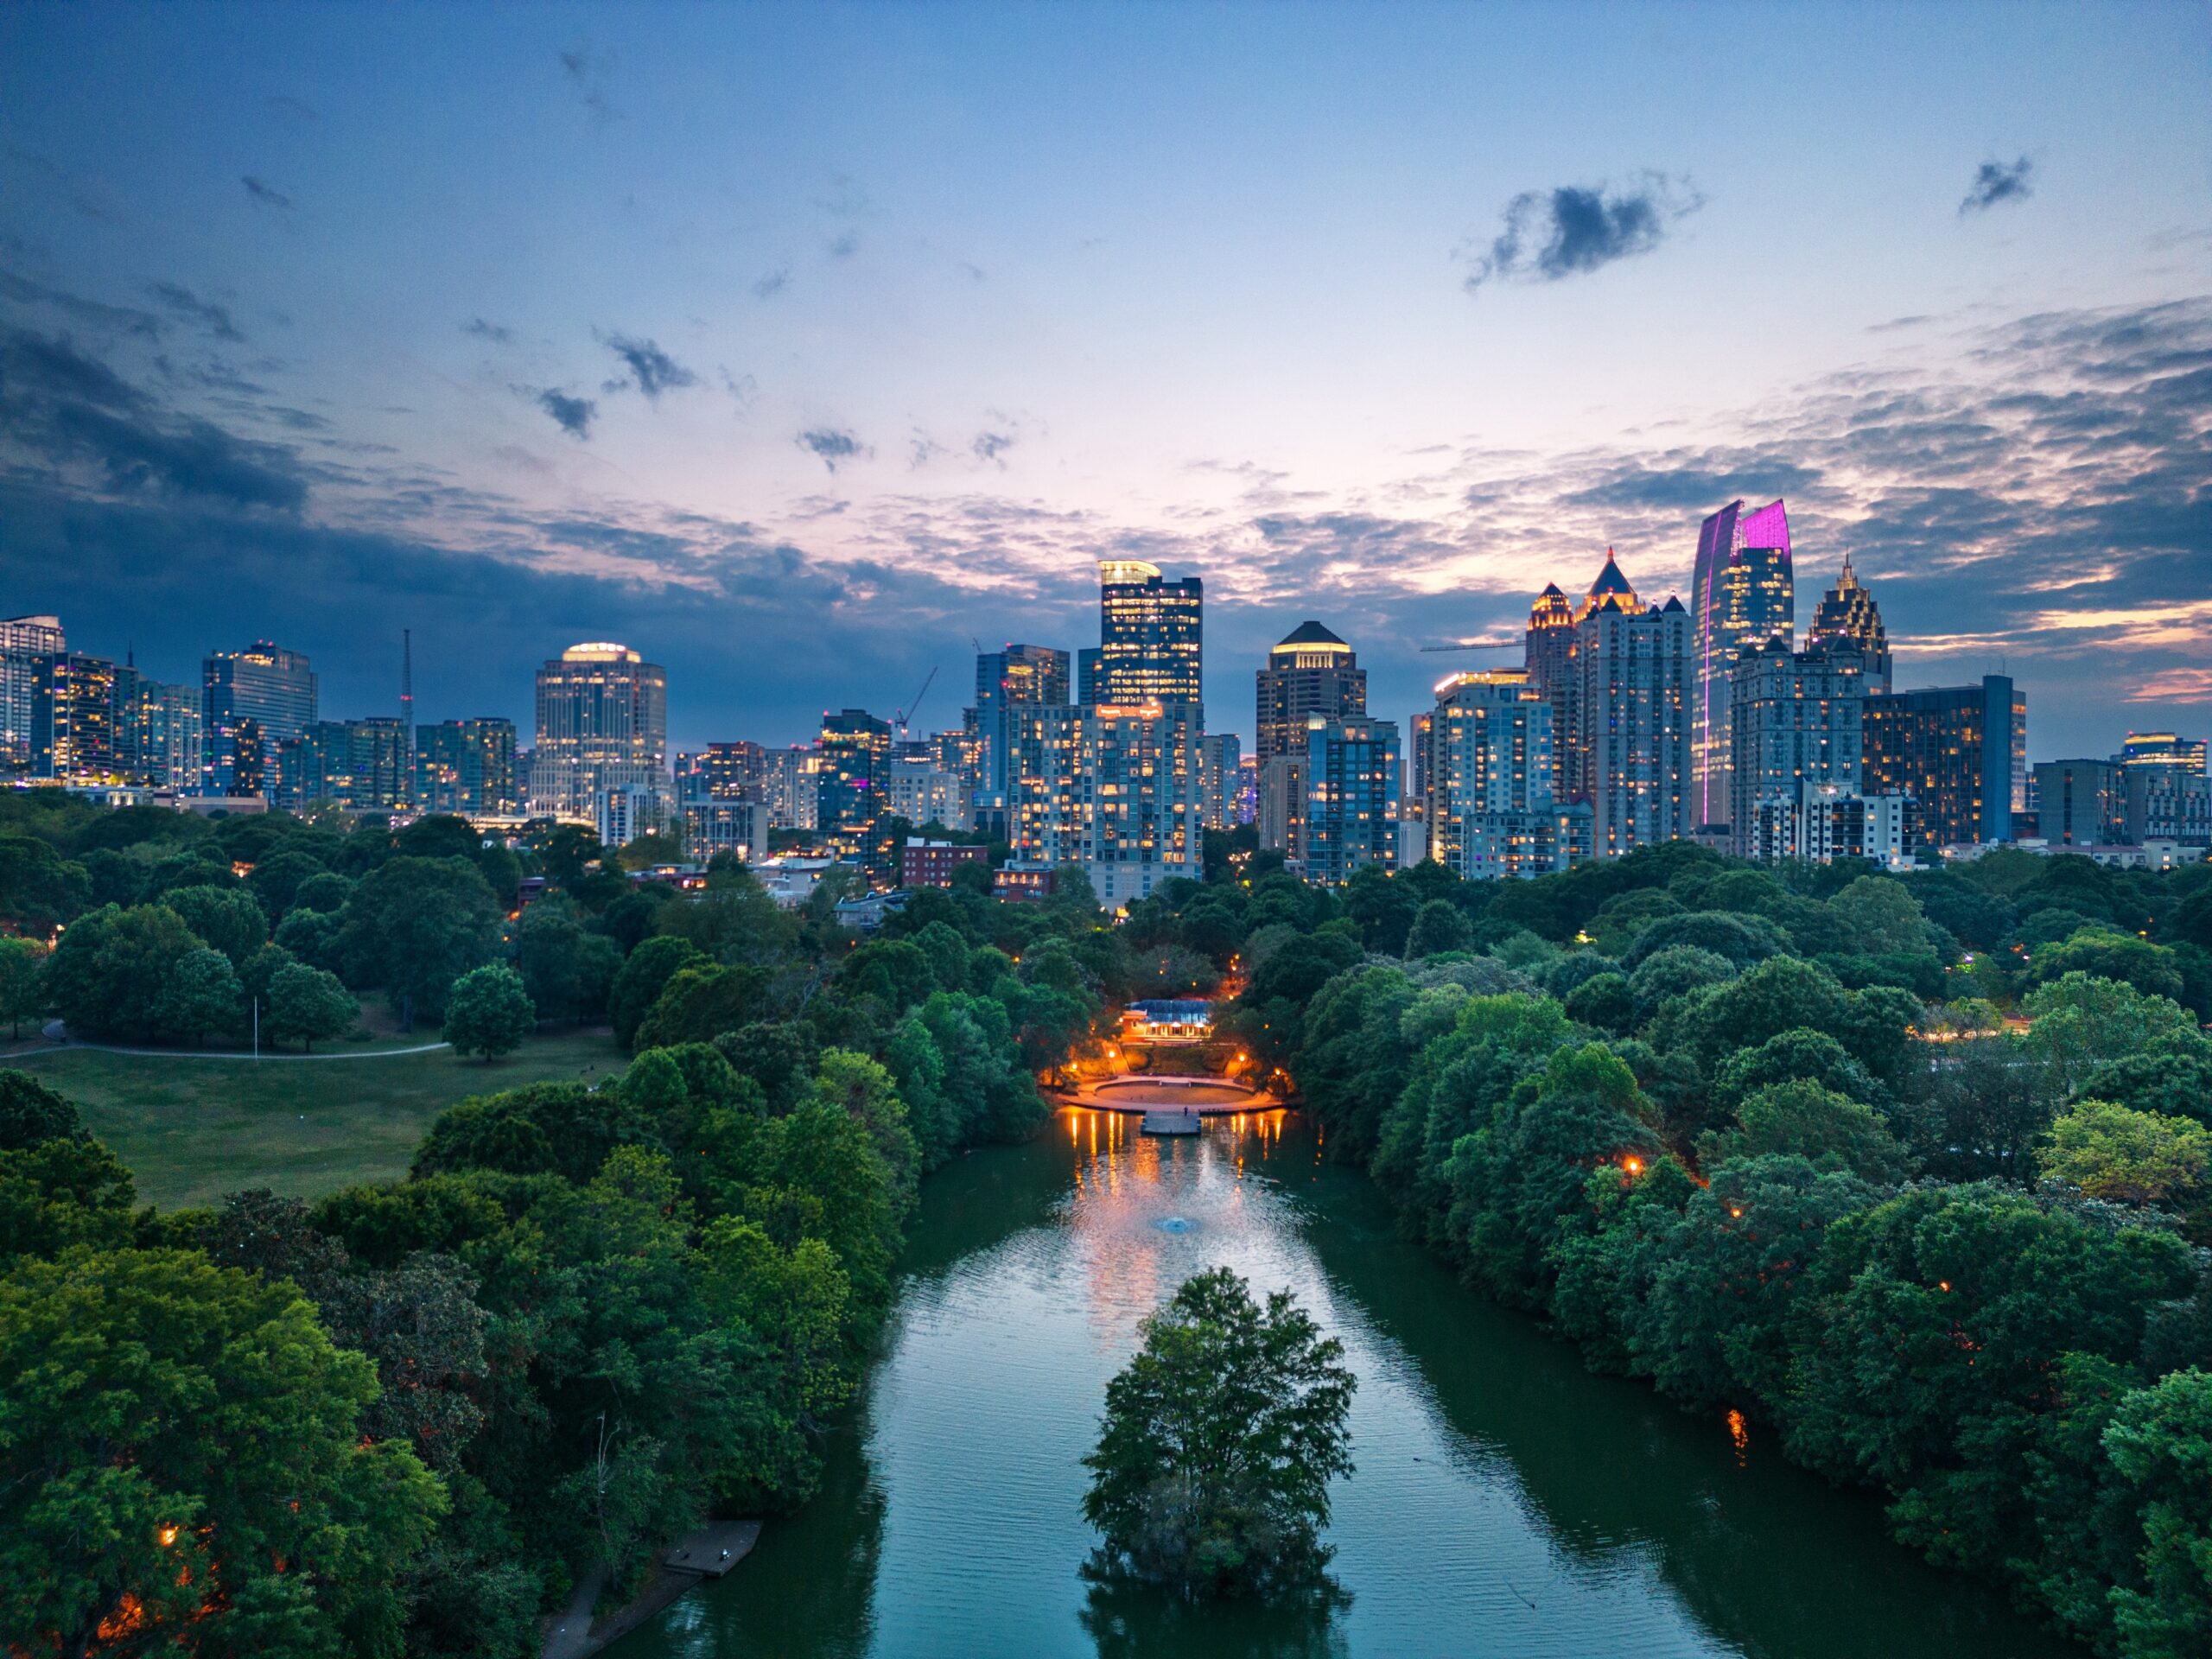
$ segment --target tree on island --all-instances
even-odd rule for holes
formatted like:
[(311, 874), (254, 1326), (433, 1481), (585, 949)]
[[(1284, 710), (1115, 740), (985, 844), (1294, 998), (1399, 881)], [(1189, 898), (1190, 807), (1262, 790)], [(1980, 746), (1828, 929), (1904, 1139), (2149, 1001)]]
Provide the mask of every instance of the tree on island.
[(495, 1055), (511, 1052), (535, 1028), (537, 1016), (520, 976), (505, 965), (491, 964), (467, 972), (454, 982), (448, 999), (443, 1029), (444, 1037), (460, 1054), (480, 1054), (488, 1063)]
[(1098, 1446), (1083, 1460), (1094, 1477), (1083, 1504), (1085, 1519), (1105, 1536), (1090, 1570), (1097, 1577), (1128, 1576), (1174, 1587), (1190, 1598), (1274, 1591), (1318, 1580), (1332, 1553), (1318, 1538), (1330, 1515), (1329, 1479), (1352, 1472), (1347, 1420), (1357, 1379), (1338, 1363), (1344, 1351), (1282, 1290), (1255, 1304), (1244, 1281), (1224, 1267), (1188, 1279), (1165, 1308), (1145, 1321), (1141, 1350), (1109, 1385)]

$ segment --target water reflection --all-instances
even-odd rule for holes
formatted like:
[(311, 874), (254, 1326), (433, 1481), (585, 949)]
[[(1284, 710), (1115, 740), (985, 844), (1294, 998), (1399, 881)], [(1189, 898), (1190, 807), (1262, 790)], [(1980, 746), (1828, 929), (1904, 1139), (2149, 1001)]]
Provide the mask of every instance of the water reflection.
[[(775, 1522), (742, 1569), (611, 1649), (620, 1659), (666, 1656), (1211, 1655), (1786, 1655), (1796, 1659), (2023, 1659), (2073, 1652), (2014, 1618), (1992, 1593), (1924, 1567), (1883, 1536), (1878, 1506), (1787, 1468), (1751, 1425), (1679, 1414), (1638, 1385), (1593, 1376), (1528, 1320), (1482, 1302), (1397, 1235), (1370, 1183), (1325, 1160), (1312, 1130), (1281, 1111), (1216, 1120), (1199, 1136), (1148, 1138), (1124, 1115), (1072, 1111), (1028, 1147), (974, 1154), (927, 1183), (899, 1300), (856, 1423), (831, 1449), (825, 1491), (798, 1517)], [(1225, 1262), (1262, 1292), (1287, 1287), (1341, 1340), (1361, 1383), (1351, 1421), (1357, 1475), (1335, 1488), (1334, 1570), (1350, 1605), (1192, 1608), (1145, 1588), (1087, 1585), (1078, 1572), (1095, 1542), (1077, 1510), (1106, 1381), (1135, 1349), (1140, 1321), (1193, 1271)]]

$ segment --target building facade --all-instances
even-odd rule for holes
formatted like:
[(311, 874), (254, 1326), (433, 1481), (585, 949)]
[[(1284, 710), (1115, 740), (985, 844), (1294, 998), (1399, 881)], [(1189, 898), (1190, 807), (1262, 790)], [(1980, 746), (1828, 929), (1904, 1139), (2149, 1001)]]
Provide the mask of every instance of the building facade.
[(1560, 803), (1553, 793), (1553, 704), (1525, 668), (1458, 673), (1439, 684), (1432, 721), (1425, 819), (1426, 854), (1468, 880), (1526, 877), (1561, 868), (1588, 855), (1590, 810), (1586, 805)]
[(319, 685), (307, 655), (261, 640), (241, 651), (213, 653), (204, 660), (202, 683), (203, 749), (203, 792), (211, 796), (238, 797), (266, 793), (274, 783), (269, 764), (281, 745), (301, 736), (319, 717)]
[(1067, 652), (1058, 648), (1010, 643), (1001, 651), (978, 655), (974, 727), (976, 743), (973, 816), (995, 833), (1003, 833), (1010, 788), (1008, 762), (1013, 710), (1027, 705), (1066, 706), (1070, 701), (1070, 658)]
[(1271, 649), (1267, 664), (1256, 671), (1255, 753), (1263, 766), (1274, 757), (1305, 750), (1311, 721), (1363, 717), (1367, 712), (1367, 678), (1350, 645), (1317, 621), (1305, 621)]
[(324, 802), (353, 811), (391, 811), (410, 799), (408, 734), (404, 721), (396, 717), (374, 717), (360, 720), (312, 722), (301, 734), (276, 747), (265, 791), (276, 806), (296, 812)]
[(885, 785), (888, 810), (917, 826), (935, 823), (945, 829), (965, 830), (970, 826), (971, 802), (962, 775), (939, 766), (933, 760), (895, 760), (887, 768)]
[(1670, 597), (1664, 606), (1643, 606), (1610, 593), (1599, 600), (1576, 626), (1577, 798), (1591, 805), (1593, 853), (1599, 858), (1620, 857), (1640, 846), (1688, 836), (1697, 828), (1690, 791), (1692, 780), (1690, 715), (1694, 676), (1691, 619), (1679, 600)]
[(1936, 848), (2010, 842), (2013, 837), (2012, 817), (2015, 797), (2015, 750), (2024, 748), (2024, 704), (2009, 677), (1992, 675), (1974, 685), (1910, 690), (1867, 697), (1865, 711), (1864, 789), (1868, 794), (1910, 796), (1916, 804), (1921, 834)]
[(1862, 775), (1866, 658), (1853, 644), (1817, 645), (1796, 653), (1778, 635), (1737, 653), (1731, 676), (1730, 850), (1739, 856), (1758, 857), (1770, 834), (1760, 820), (1759, 807), (1770, 802), (1795, 811), (1802, 785), (1834, 785), (1849, 792), (1859, 790)]
[[(1552, 730), (1554, 735), (1553, 789), (1556, 798), (1567, 799), (1574, 793), (1573, 758), (1577, 722), (1574, 701), (1574, 650), (1578, 610), (1555, 583), (1548, 583), (1532, 607), (1525, 639), (1524, 664), (1533, 687), (1552, 704)], [(1609, 548), (1605, 569), (1619, 575)]]
[(1200, 712), (1192, 704), (1146, 703), (1095, 707), (1035, 705), (1020, 708), (1014, 723), (1011, 824), (1014, 860), (1023, 865), (1080, 866), (1103, 906), (1114, 910), (1147, 896), (1167, 880), (1200, 875), (1202, 824), (1197, 763)]
[(2186, 774), (2206, 775), (2208, 747), (2205, 738), (2187, 739), (2171, 732), (2139, 734), (2130, 731), (2125, 739), (2120, 753), (2113, 758), (2115, 764), (2125, 766), (2157, 766), (2177, 767)]
[(1258, 766), (1258, 788), (1255, 823), (1258, 845), (1262, 849), (1283, 854), (1287, 863), (1296, 868), (1301, 866), (1305, 849), (1303, 838), (1308, 757), (1303, 751), (1277, 755)]
[(65, 652), (41, 658), (36, 665), (31, 726), (31, 772), (35, 777), (85, 783), (125, 782), (118, 759), (116, 723), (116, 667), (105, 659)]
[(1202, 582), (1195, 576), (1168, 582), (1156, 565), (1135, 560), (1101, 561), (1101, 643), (1087, 701), (1122, 707), (1202, 705)]
[(1399, 733), (1396, 722), (1357, 716), (1329, 719), (1310, 715), (1307, 733), (1302, 869), (1307, 880), (1326, 886), (1342, 886), (1359, 869), (1372, 865), (1389, 872), (1396, 867), (1401, 766)]
[(817, 828), (836, 855), (861, 862), (873, 881), (887, 886), (896, 874), (896, 855), (882, 828), (890, 816), (887, 787), (892, 739), (890, 724), (856, 708), (823, 715), (819, 746), (822, 766), (817, 778)]
[(2122, 840), (2140, 847), (2154, 841), (2171, 841), (2184, 849), (2202, 849), (2212, 844), (2212, 777), (2177, 766), (2129, 765), (2120, 768)]
[(1693, 766), (1689, 818), (1691, 829), (1726, 824), (1733, 797), (1729, 779), (1732, 728), (1727, 709), (1733, 661), (1737, 652), (1777, 636), (1789, 641), (1794, 632), (1793, 568), (1789, 526), (1783, 500), (1747, 513), (1740, 499), (1707, 518), (1700, 528), (1690, 602), (1692, 669), (1690, 738)]
[(2125, 831), (2126, 792), (2121, 785), (2122, 767), (2113, 762), (2084, 759), (2041, 762), (2033, 766), (2033, 798), (2038, 838), (2052, 844), (2067, 847), (2110, 843), (2132, 839)]
[(710, 798), (683, 802), (679, 808), (686, 855), (696, 862), (705, 864), (719, 853), (733, 853), (749, 866), (757, 866), (769, 858), (769, 809), (758, 799)]
[(909, 837), (902, 848), (900, 885), (909, 888), (920, 887), (950, 887), (954, 871), (965, 863), (987, 864), (988, 850), (985, 846)]
[(1846, 555), (1836, 586), (1826, 592), (1806, 632), (1807, 648), (1820, 645), (1835, 652), (1853, 651), (1863, 658), (1863, 677), (1867, 695), (1885, 694), (1891, 690), (1891, 658), (1884, 626), (1872, 592), (1856, 580), (1849, 556)]
[(1905, 796), (1866, 796), (1840, 783), (1802, 780), (1789, 793), (1765, 792), (1750, 808), (1747, 856), (1764, 861), (1800, 860), (1823, 864), (1862, 858), (1899, 870), (1912, 863), (1918, 844), (1915, 804)]
[(665, 671), (626, 645), (613, 642), (584, 642), (542, 664), (536, 683), (536, 738), (530, 774), (530, 810), (547, 817), (596, 817), (598, 797), (612, 791), (643, 791), (665, 797), (670, 788)]
[(760, 743), (741, 741), (710, 743), (702, 751), (677, 754), (675, 767), (677, 790), (680, 801), (758, 799), (765, 798), (767, 752)]
[(1237, 817), (1238, 790), (1242, 777), (1243, 753), (1240, 736), (1235, 734), (1208, 734), (1200, 740), (1199, 765), (1202, 824), (1205, 830), (1226, 831), (1242, 821)]
[(58, 616), (41, 614), (21, 616), (0, 620), (0, 775), (20, 776), (30, 773), (34, 767), (32, 725), (43, 660), (68, 653), (65, 632)]
[(498, 717), (478, 717), (416, 727), (414, 801), (423, 812), (471, 817), (510, 816), (521, 812), (525, 798), (518, 784), (516, 731), (512, 721)]

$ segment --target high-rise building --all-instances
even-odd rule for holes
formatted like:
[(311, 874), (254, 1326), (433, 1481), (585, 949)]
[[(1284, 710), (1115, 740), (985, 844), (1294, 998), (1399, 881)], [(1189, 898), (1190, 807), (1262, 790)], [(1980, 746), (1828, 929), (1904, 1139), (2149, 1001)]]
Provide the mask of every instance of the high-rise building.
[(296, 812), (323, 802), (356, 811), (388, 811), (410, 799), (408, 728), (403, 718), (385, 716), (340, 721), (314, 721), (300, 734), (276, 746), (273, 774), (265, 785), (276, 805)]
[(244, 796), (263, 793), (270, 786), (268, 761), (283, 742), (298, 738), (319, 716), (318, 683), (307, 655), (260, 640), (243, 651), (211, 653), (203, 663), (203, 792), (213, 796)]
[(820, 741), (821, 769), (817, 776), (817, 826), (837, 855), (861, 861), (873, 881), (887, 884), (896, 874), (896, 848), (880, 828), (891, 817), (887, 786), (892, 738), (890, 724), (855, 708), (823, 714)]
[(21, 616), (0, 620), (0, 775), (22, 775), (32, 771), (34, 708), (43, 660), (67, 653), (65, 632), (58, 617), (42, 614)]
[(920, 760), (893, 760), (884, 776), (887, 810), (917, 827), (934, 823), (949, 830), (965, 830), (970, 825), (970, 799), (960, 774), (939, 766), (933, 758)]
[(424, 812), (472, 817), (508, 816), (520, 812), (524, 797), (518, 786), (515, 729), (512, 721), (496, 716), (448, 721), (415, 728), (416, 771), (415, 804)]
[(823, 761), (822, 751), (811, 746), (795, 746), (767, 751), (764, 762), (764, 782), (772, 828), (813, 831), (819, 826), (819, 780)]
[(1101, 641), (1092, 690), (1097, 704), (1124, 705), (1202, 705), (1202, 582), (1197, 576), (1167, 582), (1157, 566), (1138, 560), (1101, 561)]
[(1201, 826), (1198, 767), (1200, 712), (1194, 704), (1019, 705), (1014, 720), (1010, 777), (1013, 856), (1021, 865), (1077, 865), (1084, 870), (1101, 904), (1115, 910), (1148, 895), (1166, 880), (1201, 874)]
[(1287, 863), (1294, 868), (1302, 865), (1308, 756), (1302, 751), (1279, 754), (1258, 765), (1255, 827), (1260, 849), (1283, 854)]
[(1529, 876), (1561, 868), (1588, 854), (1590, 808), (1558, 802), (1553, 792), (1552, 705), (1526, 668), (1468, 671), (1451, 676), (1436, 687), (1425, 814), (1427, 855), (1469, 880)]
[(719, 853), (733, 853), (747, 865), (757, 865), (769, 857), (769, 809), (761, 800), (741, 798), (701, 798), (685, 801), (681, 807), (685, 855), (691, 861), (705, 864)]
[(2113, 758), (2115, 765), (2177, 766), (2186, 774), (2206, 775), (2208, 745), (2205, 738), (2186, 739), (2171, 732), (2139, 734), (2130, 731), (2124, 741), (2120, 753)]
[(2121, 803), (2122, 839), (2139, 847), (2158, 840), (2173, 841), (2184, 848), (2201, 850), (2212, 844), (2212, 776), (2179, 766), (2137, 765), (2119, 767)]
[(1226, 831), (1236, 825), (1236, 795), (1242, 775), (1242, 745), (1236, 734), (1209, 734), (1201, 738), (1199, 757), (1201, 822), (1205, 830)]
[(1863, 677), (1867, 695), (1887, 694), (1891, 689), (1891, 658), (1883, 622), (1871, 591), (1857, 581), (1848, 555), (1845, 556), (1836, 586), (1826, 592), (1806, 632), (1806, 646), (1825, 645), (1832, 651), (1853, 650), (1865, 658)]
[(2008, 677), (1991, 675), (1975, 685), (1909, 690), (1868, 697), (1866, 703), (1863, 789), (1871, 795), (1910, 795), (1916, 804), (1920, 831), (1934, 847), (2011, 842), (2016, 750), (2024, 745), (2024, 702)]
[(584, 642), (545, 662), (536, 676), (537, 737), (531, 769), (531, 811), (541, 815), (587, 818), (597, 815), (596, 797), (613, 790), (669, 791), (665, 671), (620, 642)]
[(2124, 826), (2126, 796), (2121, 785), (2121, 766), (2109, 761), (2083, 759), (2038, 762), (2033, 768), (2037, 836), (2061, 847), (2116, 843), (2127, 838)]
[(1304, 750), (1311, 719), (1318, 717), (1326, 721), (1365, 715), (1367, 709), (1366, 673), (1358, 667), (1353, 649), (1319, 621), (1305, 621), (1271, 649), (1267, 664), (1256, 671), (1255, 753), (1262, 766), (1276, 756)]
[(1672, 595), (1663, 606), (1638, 604), (1631, 592), (1599, 594), (1577, 625), (1573, 690), (1577, 723), (1575, 798), (1591, 804), (1593, 852), (1598, 858), (1618, 858), (1645, 844), (1690, 836), (1698, 825), (1692, 810), (1690, 719), (1695, 662), (1690, 615)]
[(1302, 868), (1306, 879), (1325, 886), (1342, 886), (1360, 868), (1375, 864), (1387, 872), (1396, 868), (1400, 765), (1398, 728), (1395, 722), (1357, 716), (1327, 718), (1317, 714), (1308, 717)]
[[(1573, 702), (1576, 624), (1589, 605), (1579, 611), (1555, 583), (1548, 583), (1533, 606), (1526, 634), (1524, 664), (1533, 687), (1552, 704), (1554, 794), (1564, 801), (1574, 792), (1572, 780), (1578, 723)], [(1610, 548), (1599, 581), (1620, 576)], [(1598, 595), (1592, 586), (1592, 603)]]
[(1781, 499), (1748, 514), (1740, 499), (1704, 520), (1695, 560), (1690, 610), (1693, 658), (1690, 738), (1694, 766), (1688, 820), (1691, 829), (1726, 824), (1732, 798), (1728, 776), (1732, 729), (1727, 707), (1732, 661), (1736, 652), (1771, 637), (1791, 638), (1794, 626), (1792, 556), (1786, 511)]
[(1259, 768), (1255, 757), (1245, 755), (1240, 759), (1233, 821), (1236, 826), (1251, 825), (1256, 821), (1259, 796)]
[(683, 801), (753, 799), (763, 798), (768, 753), (760, 744), (746, 741), (711, 743), (702, 751), (677, 754), (675, 770), (678, 797)]
[(106, 659), (64, 652), (39, 658), (35, 670), (30, 735), (32, 773), (37, 777), (84, 782), (120, 782), (125, 778), (118, 755), (116, 725), (116, 666)]
[(1851, 859), (1866, 859), (1895, 869), (1910, 865), (1917, 842), (1915, 803), (1904, 795), (1867, 796), (1841, 783), (1800, 780), (1789, 793), (1763, 792), (1751, 807), (1747, 831), (1735, 825), (1748, 856), (1763, 861), (1803, 861), (1824, 865)]
[(1861, 781), (1866, 656), (1855, 644), (1815, 645), (1793, 653), (1787, 640), (1777, 636), (1745, 648), (1733, 659), (1729, 703), (1732, 728), (1730, 848), (1738, 856), (1756, 857), (1768, 834), (1758, 822), (1762, 803), (1795, 810), (1802, 785), (1831, 785), (1855, 792)]
[(976, 659), (975, 722), (979, 779), (975, 789), (975, 812), (979, 823), (995, 833), (1003, 834), (1010, 786), (1007, 758), (1014, 709), (1033, 705), (1065, 706), (1069, 702), (1069, 653), (1057, 648), (1009, 643), (1002, 651), (980, 654)]
[(185, 793), (197, 792), (201, 784), (202, 695), (199, 688), (163, 684), (148, 678), (130, 664), (114, 667), (113, 717), (116, 765), (122, 779), (132, 785)]
[(1403, 798), (1403, 807), (1409, 817), (1426, 819), (1430, 796), (1433, 746), (1434, 715), (1432, 710), (1416, 713), (1410, 720), (1407, 760), (1409, 776)]

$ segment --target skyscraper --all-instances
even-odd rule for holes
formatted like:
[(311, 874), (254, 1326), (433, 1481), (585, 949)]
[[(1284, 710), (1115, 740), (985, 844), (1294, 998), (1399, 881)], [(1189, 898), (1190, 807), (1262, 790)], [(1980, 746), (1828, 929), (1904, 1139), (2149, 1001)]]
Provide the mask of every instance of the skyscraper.
[(2130, 730), (2124, 740), (2120, 753), (2113, 758), (2114, 765), (2178, 766), (2185, 774), (2203, 775), (2207, 772), (2208, 742), (2204, 738), (2185, 739), (2171, 732), (2138, 734)]
[(741, 741), (710, 743), (703, 750), (678, 756), (676, 771), (679, 797), (683, 801), (756, 799), (763, 798), (767, 753), (758, 742)]
[(276, 747), (272, 795), (276, 804), (296, 812), (321, 801), (357, 811), (388, 811), (407, 800), (410, 794), (408, 728), (403, 717), (379, 716), (352, 721), (312, 722), (298, 737), (284, 741)]
[(594, 818), (597, 796), (613, 790), (669, 790), (665, 671), (620, 642), (586, 642), (573, 646), (543, 664), (536, 677), (537, 739), (531, 768), (531, 811), (542, 815)]
[(1732, 660), (1729, 702), (1732, 728), (1729, 808), (1730, 849), (1740, 857), (1760, 857), (1771, 845), (1771, 833), (1761, 828), (1761, 806), (1797, 808), (1804, 785), (1833, 785), (1850, 792), (1859, 789), (1862, 772), (1866, 653), (1849, 639), (1793, 652), (1786, 639), (1774, 637), (1741, 650)]
[(115, 665), (107, 660), (64, 651), (37, 659), (31, 724), (32, 772), (41, 778), (89, 782), (119, 781), (124, 776), (117, 748)]
[(895, 877), (895, 847), (881, 830), (890, 814), (887, 787), (892, 739), (890, 724), (856, 708), (823, 714), (820, 742), (821, 770), (817, 779), (817, 826), (837, 855), (860, 860), (874, 881), (884, 885)]
[(424, 812), (475, 817), (511, 815), (521, 810), (523, 798), (518, 787), (515, 729), (511, 720), (481, 716), (415, 728), (416, 803)]
[(1199, 767), (1202, 826), (1210, 830), (1227, 830), (1236, 826), (1238, 787), (1242, 778), (1242, 744), (1236, 734), (1208, 734), (1200, 739)]
[(2056, 846), (2082, 846), (2118, 842), (2126, 838), (2124, 826), (2126, 799), (2119, 766), (2108, 761), (2082, 759), (2038, 762), (2034, 768), (2037, 837)]
[[(1555, 583), (1548, 583), (1531, 609), (1526, 636), (1524, 663), (1532, 686), (1552, 705), (1554, 793), (1563, 800), (1572, 794), (1577, 724), (1573, 700), (1575, 631), (1578, 610)], [(1619, 575), (1608, 548), (1605, 570)]]
[(975, 815), (982, 824), (995, 833), (1003, 833), (1009, 786), (1007, 760), (1011, 711), (1020, 705), (1066, 705), (1069, 702), (1069, 654), (1062, 649), (1010, 643), (1001, 651), (977, 656), (975, 715), (981, 778), (976, 790)]
[(1974, 685), (1901, 691), (1866, 700), (1864, 788), (1868, 794), (1908, 794), (1916, 802), (1921, 832), (1933, 846), (2003, 842), (2012, 840), (2014, 751), (2024, 744), (2024, 703), (2009, 677), (1991, 675)]
[(1101, 640), (1093, 689), (1097, 703), (1115, 705), (1202, 705), (1202, 582), (1197, 576), (1166, 582), (1157, 566), (1137, 560), (1101, 561)]
[(1436, 687), (1425, 814), (1428, 855), (1469, 880), (1529, 876), (1560, 868), (1588, 851), (1589, 807), (1560, 803), (1553, 793), (1552, 706), (1527, 669), (1497, 669), (1455, 674)]
[(127, 783), (184, 793), (196, 792), (201, 785), (202, 695), (199, 688), (164, 684), (149, 679), (130, 664), (114, 668), (114, 720), (116, 762), (118, 772)]
[(299, 737), (319, 715), (318, 683), (306, 655), (261, 640), (242, 651), (211, 653), (203, 662), (204, 792), (216, 796), (260, 794), (268, 786), (267, 761), (282, 743)]
[(1595, 856), (1620, 857), (1640, 845), (1689, 836), (1697, 826), (1691, 810), (1690, 703), (1694, 682), (1692, 621), (1678, 598), (1670, 597), (1664, 606), (1639, 606), (1630, 593), (1595, 594), (1593, 605), (1577, 624), (1574, 693), (1578, 727), (1576, 797), (1591, 804)]
[(1304, 749), (1311, 719), (1335, 720), (1363, 715), (1367, 710), (1366, 673), (1358, 667), (1353, 649), (1319, 621), (1305, 621), (1271, 650), (1267, 664), (1256, 671), (1255, 753), (1262, 766), (1276, 756)]
[(1695, 560), (1690, 610), (1694, 666), (1691, 684), (1692, 791), (1688, 810), (1690, 828), (1725, 825), (1731, 805), (1729, 772), (1732, 729), (1727, 713), (1730, 669), (1736, 651), (1777, 636), (1789, 639), (1794, 628), (1792, 557), (1785, 505), (1780, 499), (1747, 514), (1740, 499), (1704, 520)]
[(65, 632), (58, 616), (40, 614), (0, 620), (0, 775), (21, 775), (31, 771), (33, 711), (42, 659), (67, 652)]
[(1827, 590), (1806, 632), (1806, 645), (1856, 651), (1864, 658), (1864, 683), (1868, 695), (1885, 694), (1891, 690), (1891, 660), (1883, 622), (1871, 591), (1857, 581), (1848, 555), (1845, 556), (1836, 586)]
[(1342, 886), (1360, 868), (1374, 864), (1387, 872), (1396, 867), (1400, 762), (1398, 728), (1395, 722), (1357, 716), (1325, 718), (1317, 714), (1308, 717), (1302, 871), (1307, 879), (1325, 886)]
[(1112, 910), (1147, 896), (1169, 879), (1200, 874), (1201, 826), (1198, 766), (1199, 710), (1192, 704), (1015, 705), (1011, 755), (1011, 842), (1019, 861), (1081, 866), (1102, 905)]

